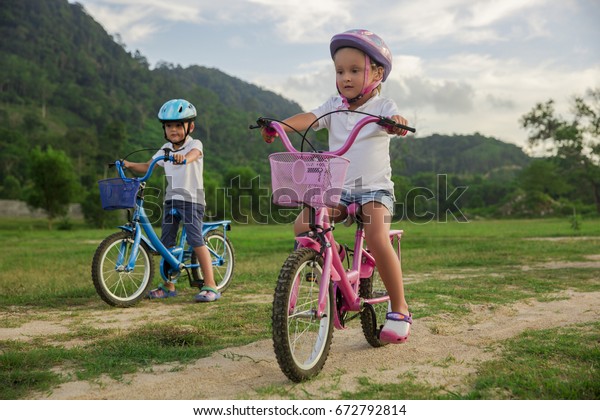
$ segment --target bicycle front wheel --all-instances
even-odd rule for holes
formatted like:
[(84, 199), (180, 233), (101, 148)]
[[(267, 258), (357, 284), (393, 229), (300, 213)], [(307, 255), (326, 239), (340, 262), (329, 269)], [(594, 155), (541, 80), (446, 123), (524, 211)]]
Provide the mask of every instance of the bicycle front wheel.
[[(223, 232), (217, 231), (211, 231), (205, 236), (204, 240), (210, 254), (212, 262), (213, 273), (217, 288), (221, 293), (229, 287), (233, 274), (235, 262), (235, 251), (229, 238), (224, 236)], [(203, 282), (201, 270), (198, 266), (197, 268), (192, 269), (192, 277), (195, 282)], [(192, 252), (191, 260), (192, 264), (197, 264), (198, 260), (194, 252)]]
[(285, 262), (280, 272), (274, 296), (272, 319), (274, 349), (280, 368), (287, 377), (295, 382), (300, 382), (308, 379), (318, 374), (324, 365), (329, 353), (333, 332), (333, 296), (331, 283), (328, 290), (327, 303), (322, 317), (317, 317), (319, 291), (323, 264), (323, 260), (319, 253), (312, 249), (302, 248), (291, 254)]
[(146, 296), (151, 286), (151, 281), (154, 275), (154, 262), (149, 249), (145, 243), (140, 243), (133, 271), (126, 271), (125, 268), (130, 258), (133, 246), (133, 238), (130, 232), (117, 232), (106, 238), (98, 247), (93, 258), (92, 267), (92, 279), (97, 292), (104, 301), (113, 306), (122, 307), (129, 307), (134, 305)]

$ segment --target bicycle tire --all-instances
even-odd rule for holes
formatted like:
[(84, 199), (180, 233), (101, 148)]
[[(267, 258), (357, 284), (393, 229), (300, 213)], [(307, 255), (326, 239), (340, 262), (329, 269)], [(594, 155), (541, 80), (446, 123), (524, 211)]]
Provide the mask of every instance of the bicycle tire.
[[(218, 292), (223, 292), (230, 286), (235, 266), (235, 251), (229, 238), (224, 236), (221, 231), (211, 231), (206, 235), (204, 239), (207, 247), (213, 251), (218, 256), (211, 254), (211, 258), (213, 262), (213, 273)], [(203, 283), (202, 273), (200, 267), (191, 269), (193, 279), (195, 283)], [(198, 263), (197, 257), (192, 250), (191, 261), (193, 265)], [(217, 260), (221, 260), (220, 264)]]
[(302, 382), (315, 376), (321, 371), (329, 354), (333, 333), (333, 313), (334, 307), (332, 282), (330, 283), (326, 308), (322, 318), (317, 320), (314, 316), (318, 305), (318, 296), (323, 264), (323, 260), (319, 253), (314, 250), (306, 248), (302, 248), (293, 252), (285, 261), (280, 272), (274, 296), (272, 318), (274, 351), (281, 370), (289, 379), (295, 382)]
[(92, 281), (99, 296), (108, 304), (118, 307), (130, 307), (136, 304), (148, 294), (154, 274), (154, 263), (151, 252), (145, 243), (141, 241), (138, 251), (135, 268), (132, 272), (127, 272), (116, 266), (116, 261), (120, 254), (124, 254), (124, 262), (128, 261), (133, 245), (133, 235), (128, 232), (116, 232), (103, 240), (96, 250), (92, 264)]
[[(360, 313), (361, 324), (364, 336), (368, 343), (373, 347), (381, 347), (387, 344), (379, 339), (379, 335), (385, 321), (388, 307), (388, 301), (372, 305), (366, 302)], [(364, 278), (360, 279), (359, 292), (360, 297), (366, 299), (377, 297), (386, 296), (388, 293), (376, 267), (375, 267), (370, 278)]]

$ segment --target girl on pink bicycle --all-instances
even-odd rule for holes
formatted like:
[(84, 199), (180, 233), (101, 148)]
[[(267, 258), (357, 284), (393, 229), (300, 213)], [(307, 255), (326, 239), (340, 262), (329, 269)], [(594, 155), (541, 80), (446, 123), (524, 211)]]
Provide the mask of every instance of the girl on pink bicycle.
[[(353, 203), (361, 204), (366, 243), (375, 258), (377, 267), (390, 297), (390, 303), (380, 338), (383, 342), (398, 343), (405, 342), (409, 336), (412, 319), (405, 297), (401, 265), (389, 239), (390, 224), (394, 208), (394, 197), (389, 150), (390, 135), (406, 135), (408, 131), (396, 127), (383, 130), (379, 126), (373, 125), (363, 129), (352, 146), (344, 156), (350, 160), (339, 206), (331, 211), (331, 218), (338, 223), (347, 217), (346, 207)], [(328, 128), (330, 150), (336, 150), (342, 146), (361, 115), (356, 113), (332, 112), (346, 109), (385, 116), (400, 124), (407, 125), (407, 120), (400, 115), (396, 103), (380, 95), (381, 85), (388, 77), (392, 68), (392, 56), (384, 41), (378, 35), (366, 30), (352, 30), (333, 36), (329, 45), (336, 73), (336, 83), (339, 94), (310, 112), (295, 115), (282, 122), (286, 131), (305, 131), (321, 116), (314, 130)], [(306, 207), (297, 218), (294, 227), (296, 235), (309, 230), (308, 211)], [(270, 143), (274, 138), (270, 132), (262, 129), (263, 140)]]

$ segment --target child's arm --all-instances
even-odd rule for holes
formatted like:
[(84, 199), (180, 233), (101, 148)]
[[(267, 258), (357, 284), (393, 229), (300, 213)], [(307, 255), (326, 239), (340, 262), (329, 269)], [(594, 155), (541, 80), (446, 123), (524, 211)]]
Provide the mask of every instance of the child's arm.
[(202, 152), (198, 149), (194, 148), (186, 154), (185, 155), (181, 154), (174, 154), (172, 155), (175, 161), (175, 163), (180, 164), (185, 160), (186, 164), (189, 164), (201, 158), (202, 158)]
[(151, 162), (151, 160), (147, 162), (130, 162), (126, 160), (123, 160), (123, 166), (125, 169), (129, 169), (133, 171), (134, 172), (142, 174), (147, 172), (148, 169)]
[[(285, 132), (289, 132), (294, 131), (288, 125), (292, 127), (297, 131), (301, 132), (305, 130), (316, 120), (316, 116), (312, 113), (303, 113), (297, 114), (284, 120), (283, 125)], [(261, 133), (265, 142), (270, 143), (273, 141), (276, 136), (269, 135), (264, 128), (261, 131)]]

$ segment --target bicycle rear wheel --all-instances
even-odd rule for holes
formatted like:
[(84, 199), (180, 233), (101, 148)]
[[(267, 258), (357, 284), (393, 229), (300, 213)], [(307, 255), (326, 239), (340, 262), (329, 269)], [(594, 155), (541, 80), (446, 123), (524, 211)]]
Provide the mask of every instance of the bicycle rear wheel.
[(128, 232), (117, 232), (104, 239), (98, 247), (93, 258), (92, 267), (92, 279), (97, 292), (104, 301), (113, 306), (122, 307), (129, 307), (134, 305), (146, 296), (151, 286), (151, 281), (154, 275), (154, 262), (149, 249), (145, 243), (141, 242), (139, 247), (134, 270), (129, 272), (124, 269), (131, 255), (133, 244), (132, 234)]
[[(235, 263), (235, 251), (229, 238), (224, 236), (222, 232), (218, 231), (211, 231), (204, 238), (205, 242), (211, 256), (214, 278), (218, 289), (221, 293), (228, 288), (233, 274)], [(198, 267), (191, 270), (193, 279), (195, 283), (203, 283), (201, 268)], [(192, 252), (191, 260), (192, 264), (197, 264), (198, 260), (194, 252)]]
[(272, 319), (274, 349), (280, 368), (289, 379), (295, 382), (300, 382), (308, 379), (318, 374), (324, 365), (329, 353), (333, 332), (333, 296), (331, 283), (329, 287), (327, 303), (323, 316), (318, 319), (316, 315), (323, 263), (323, 259), (318, 252), (307, 248), (298, 249), (288, 257), (280, 272), (274, 296)]
[[(374, 347), (380, 347), (388, 344), (379, 340), (379, 335), (385, 321), (388, 308), (388, 300), (381, 303), (373, 304), (365, 303), (363, 310), (360, 312), (360, 316), (363, 333), (368, 343)], [(376, 267), (375, 267), (371, 277), (360, 279), (359, 292), (360, 297), (366, 299), (387, 296), (388, 293)]]

